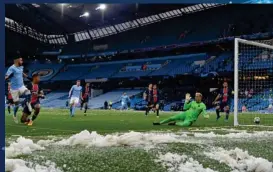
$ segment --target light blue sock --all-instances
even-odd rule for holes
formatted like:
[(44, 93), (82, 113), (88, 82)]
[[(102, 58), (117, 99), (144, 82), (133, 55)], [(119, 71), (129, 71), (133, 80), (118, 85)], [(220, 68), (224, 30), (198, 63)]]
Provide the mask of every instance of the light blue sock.
[(19, 109), (19, 105), (14, 105), (13, 109), (14, 115), (14, 117), (16, 117), (18, 109)]
[(70, 110), (70, 114), (72, 117), (72, 109), (73, 107), (71, 105)]
[(75, 115), (75, 111), (76, 109), (74, 105), (72, 108), (72, 113), (73, 117)]

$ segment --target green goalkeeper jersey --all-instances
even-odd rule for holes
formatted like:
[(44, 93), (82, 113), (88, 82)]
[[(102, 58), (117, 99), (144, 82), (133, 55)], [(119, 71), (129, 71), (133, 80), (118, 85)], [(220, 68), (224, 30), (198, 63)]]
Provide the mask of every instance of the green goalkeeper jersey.
[(186, 103), (184, 104), (184, 108), (182, 109), (186, 110), (186, 112), (192, 120), (195, 120), (193, 121), (197, 120), (199, 115), (202, 114), (204, 116), (206, 116), (206, 105), (202, 102), (198, 103), (195, 101), (191, 101), (193, 102)]

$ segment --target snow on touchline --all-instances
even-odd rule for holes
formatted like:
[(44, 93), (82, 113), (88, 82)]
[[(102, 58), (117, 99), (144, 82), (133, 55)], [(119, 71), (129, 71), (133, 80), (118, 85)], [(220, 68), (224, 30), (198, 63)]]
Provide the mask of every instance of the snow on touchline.
[[(261, 131), (250, 133), (248, 133), (245, 131), (237, 133), (220, 134), (216, 134), (213, 132), (206, 133), (196, 132), (180, 132), (176, 133), (148, 132), (135, 132), (133, 131), (125, 133), (120, 133), (104, 135), (101, 135), (94, 131), (90, 132), (85, 130), (77, 134), (73, 135), (68, 138), (63, 139), (59, 141), (56, 141), (56, 138), (49, 140), (39, 140), (36, 145), (32, 140), (23, 137), (19, 137), (16, 142), (12, 142), (9, 147), (6, 148), (6, 153), (8, 157), (12, 156), (12, 157), (16, 156), (20, 154), (26, 154), (30, 153), (35, 150), (43, 150), (45, 146), (52, 145), (64, 145), (71, 146), (75, 145), (92, 146), (100, 147), (119, 146), (130, 146), (151, 145), (163, 143), (179, 142), (188, 143), (197, 143), (201, 144), (205, 142), (211, 142), (211, 140), (206, 138), (226, 138), (231, 139), (236, 138), (240, 139), (245, 138), (272, 138), (273, 132), (265, 131)], [(186, 134), (193, 134), (193, 136), (189, 136)], [(194, 138), (200, 138), (204, 140), (202, 140)]]
[(16, 141), (11, 143), (8, 147), (5, 148), (5, 154), (6, 158), (17, 157), (15, 156), (26, 154), (30, 154), (34, 151), (39, 150), (44, 150), (45, 148), (39, 145), (34, 143), (31, 139), (27, 139), (23, 137), (19, 137)]
[[(272, 138), (273, 132), (269, 132), (263, 131), (251, 133), (242, 132), (238, 133), (231, 133), (222, 135), (218, 134), (214, 134), (213, 132), (207, 133), (201, 133), (193, 132), (195, 136), (188, 136), (191, 132), (166, 133), (158, 132), (132, 132), (111, 134), (105, 135), (101, 135), (96, 132), (90, 132), (85, 130), (68, 138), (56, 141), (57, 137), (51, 140), (41, 140), (36, 143), (34, 143), (31, 139), (27, 139), (23, 137), (19, 137), (15, 142), (13, 142), (5, 149), (6, 153), (6, 158), (11, 158), (20, 155), (30, 154), (34, 151), (39, 150), (44, 150), (46, 146), (53, 145), (62, 145), (69, 146), (80, 145), (88, 147), (94, 146), (99, 147), (122, 146), (140, 146), (146, 149), (152, 148), (154, 145), (162, 143), (192, 143), (203, 144), (208, 142), (212, 142), (212, 139), (206, 139), (209, 138), (215, 138), (215, 137), (232, 139), (233, 138), (261, 138), (263, 137), (268, 138)], [(223, 149), (215, 149), (214, 152), (206, 152), (206, 156), (211, 156), (212, 160), (217, 158), (215, 157), (219, 152), (221, 156), (218, 156), (217, 161), (225, 162), (236, 170), (242, 171), (242, 166), (253, 169), (267, 168), (272, 171), (262, 171), (255, 170), (258, 172), (273, 172), (272, 163), (262, 158), (256, 158), (247, 154), (247, 152), (243, 152), (238, 149), (232, 150), (239, 155), (245, 155), (243, 159), (233, 158), (229, 153)], [(181, 162), (183, 160), (182, 166), (183, 164), (183, 169), (189, 166), (196, 168), (203, 167), (198, 165), (198, 162), (186, 157), (182, 158), (180, 157)], [(14, 160), (6, 159), (8, 165), (16, 163), (10, 168), (14, 168), (18, 166), (25, 166), (21, 164), (26, 164), (26, 162), (18, 160)], [(175, 160), (181, 155), (169, 154), (160, 156), (166, 159), (164, 162), (168, 164), (168, 157)], [(33, 168), (33, 170), (28, 172), (35, 172)], [(185, 158), (186, 158), (188, 163), (185, 162)], [(30, 168), (28, 166), (23, 168)], [(269, 168), (271, 163), (271, 169)], [(206, 169), (208, 171), (212, 169)], [(163, 159), (161, 161), (163, 164)]]
[(212, 159), (219, 161), (220, 163), (224, 163), (233, 169), (233, 172), (273, 172), (273, 163), (263, 158), (257, 157), (259, 158), (249, 155), (247, 151), (243, 151), (242, 149), (237, 148), (230, 150), (226, 150), (222, 148), (214, 148), (209, 152), (204, 152), (205, 155)]
[[(194, 137), (186, 135), (188, 134), (192, 134), (191, 132), (171, 133), (158, 133), (154, 132), (154, 133), (149, 132), (145, 133), (132, 131), (127, 133), (117, 134), (100, 135), (96, 132), (90, 132), (85, 130), (77, 134), (73, 135), (67, 139), (64, 139), (55, 143), (57, 145), (72, 145), (94, 146), (98, 147), (121, 146), (129, 146), (150, 145), (164, 143), (178, 142), (187, 143), (195, 143), (204, 144), (204, 141), (211, 142), (211, 140), (206, 139), (209, 138), (218, 138), (216, 137), (225, 138), (230, 138), (228, 139), (236, 138), (240, 139), (241, 138), (269, 138), (273, 136), (273, 132), (264, 131), (251, 133), (248, 133), (244, 131), (239, 133), (220, 134), (216, 134), (212, 132), (208, 133), (193, 133)], [(205, 138), (205, 140), (195, 139), (193, 138)]]
[(154, 161), (162, 163), (163, 166), (167, 168), (169, 172), (217, 172), (209, 168), (204, 168), (202, 164), (192, 158), (190, 158), (185, 155), (181, 155), (168, 152), (169, 153), (164, 154), (160, 154), (158, 159)]
[(5, 159), (5, 171), (10, 172), (62, 172), (62, 170), (58, 168), (57, 168), (55, 163), (50, 161), (45, 161), (47, 162), (43, 165), (36, 164), (19, 159)]
[(52, 140), (40, 140), (36, 143), (39, 145), (42, 146), (44, 146), (44, 147), (54, 143), (55, 142), (52, 138)]
[[(223, 135), (212, 133), (214, 132), (206, 133), (189, 132), (173, 133), (151, 132), (135, 132), (133, 131), (125, 133), (120, 133), (104, 135), (101, 135), (94, 131), (90, 132), (85, 130), (68, 138), (57, 141), (56, 142), (56, 138), (49, 140), (39, 140), (36, 145), (31, 139), (27, 139), (23, 137), (19, 137), (16, 141), (11, 143), (8, 147), (5, 148), (6, 156), (8, 158), (15, 157), (22, 154), (29, 154), (34, 151), (39, 150), (44, 150), (46, 146), (51, 145), (65, 145), (70, 146), (77, 145), (81, 145), (89, 147), (92, 146), (100, 147), (121, 146), (145, 146), (146, 149), (150, 148), (154, 145), (162, 143), (189, 143), (204, 144), (209, 142), (213, 142), (213, 140), (207, 138), (226, 138), (231, 139), (236, 138), (240, 139), (245, 138), (272, 138), (273, 132), (266, 131), (262, 131), (251, 133), (244, 132), (236, 133), (223, 134)], [(187, 134), (194, 134), (194, 136), (187, 136)]]
[(117, 146), (135, 146), (150, 145), (162, 143), (179, 142), (188, 142), (187, 139), (181, 139), (181, 137), (188, 137), (185, 135), (179, 135), (172, 133), (148, 133), (134, 132), (132, 131), (127, 133), (121, 134), (109, 134), (104, 136), (99, 134), (96, 132), (90, 132), (86, 130), (83, 131), (77, 134), (73, 135), (67, 139), (64, 139), (60, 141), (55, 143), (57, 145), (81, 145), (89, 147), (90, 146), (102, 147)]

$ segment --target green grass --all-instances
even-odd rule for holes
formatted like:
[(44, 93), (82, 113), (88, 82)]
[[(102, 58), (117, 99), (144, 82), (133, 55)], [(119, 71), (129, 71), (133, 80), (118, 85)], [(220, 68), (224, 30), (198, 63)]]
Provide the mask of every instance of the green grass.
[[(160, 119), (157, 119), (155, 113), (150, 113), (148, 117), (144, 117), (144, 112), (138, 112), (130, 111), (126, 112), (114, 111), (96, 110), (88, 111), (87, 116), (84, 116), (82, 111), (77, 111), (75, 117), (71, 118), (67, 109), (54, 109), (56, 110), (48, 109), (42, 109), (38, 117), (33, 126), (29, 127), (22, 124), (15, 124), (12, 119), (12, 116), (6, 114), (5, 125), (6, 123), (6, 136), (17, 135), (30, 136), (53, 135), (68, 135), (77, 133), (83, 130), (96, 131), (101, 134), (119, 132), (125, 132), (130, 130), (137, 131), (164, 130), (169, 130), (174, 131), (181, 130), (181, 128), (176, 126), (169, 126), (165, 125), (161, 126), (153, 126), (152, 122), (164, 119), (169, 117), (180, 112), (162, 112), (160, 115)], [(233, 117), (231, 114), (228, 122), (224, 122), (224, 116), (218, 121), (216, 123), (216, 117), (214, 114), (210, 114), (210, 119), (204, 119), (201, 115), (199, 118), (190, 128), (183, 128), (183, 130), (199, 129), (209, 127), (221, 127), (233, 128)], [(243, 114), (240, 118), (241, 121), (249, 121), (248, 125), (249, 124), (253, 124), (253, 115)], [(267, 115), (267, 120), (273, 120), (273, 115)], [(260, 130), (259, 127), (255, 129)], [(273, 125), (273, 122), (269, 124)], [(241, 127), (243, 129), (245, 128)]]
[(161, 165), (154, 162), (155, 161), (152, 160), (156, 158), (154, 154), (150, 154), (142, 149), (136, 148), (111, 147), (106, 149), (98, 148), (87, 149), (82, 147), (51, 147), (48, 151), (44, 151), (38, 152), (34, 155), (33, 154), (24, 159), (32, 162), (35, 161), (41, 165), (45, 160), (40, 158), (39, 160), (34, 160), (39, 156), (44, 156), (57, 164), (57, 166), (62, 167), (66, 164), (66, 167), (62, 170), (72, 172), (102, 172), (109, 171), (118, 172), (123, 171), (138, 172), (142, 171), (149, 172), (165, 172), (166, 170)]
[[(103, 111), (93, 110), (88, 112), (87, 116), (84, 116), (82, 111), (77, 110), (75, 117), (71, 118), (68, 114), (69, 114), (68, 110), (58, 110), (42, 109), (38, 117), (33, 126), (29, 127), (22, 124), (15, 124), (12, 119), (11, 115), (6, 115), (6, 136), (15, 135), (37, 136), (46, 135), (67, 135), (76, 133), (86, 129), (90, 131), (96, 131), (103, 134), (106, 133), (121, 132), (125, 132), (129, 130), (138, 131), (161, 130), (172, 130), (176, 131), (182, 128), (175, 126), (153, 126), (151, 122), (157, 121), (156, 115), (152, 113), (147, 117), (144, 116), (144, 112), (137, 112)], [(224, 126), (231, 127), (233, 123), (233, 118), (226, 124), (223, 119), (216, 123), (215, 120), (215, 116), (212, 115), (209, 120), (203, 119), (202, 117), (190, 128), (201, 127)], [(172, 113), (161, 113), (160, 118), (161, 119), (167, 118), (173, 114), (177, 114), (177, 112)], [(189, 128), (185, 128), (186, 131)]]
[[(67, 146), (63, 147), (57, 146), (51, 146), (42, 151), (37, 151), (31, 155), (27, 155), (17, 157), (36, 163), (42, 164), (47, 160), (53, 161), (66, 172), (91, 172), (106, 171), (121, 172), (125, 171), (136, 172), (163, 172), (168, 170), (154, 161), (159, 152), (171, 152), (185, 155), (192, 157), (206, 167), (216, 170), (226, 172), (231, 171), (229, 166), (207, 158), (202, 153), (211, 146), (222, 147), (228, 149), (232, 149), (236, 147), (246, 150), (252, 155), (265, 158), (273, 162), (273, 148), (272, 146), (273, 138), (265, 138), (262, 140), (242, 140), (214, 139), (208, 139), (204, 138), (203, 142), (210, 141), (214, 144), (206, 145), (195, 143), (191, 144), (185, 143), (174, 143), (159, 145), (153, 149), (146, 151), (141, 148), (126, 147), (88, 148), (80, 146)], [(15, 124), (12, 119), (12, 116), (6, 113), (5, 125), (6, 129), (6, 137), (7, 141), (13, 140), (20, 135), (30, 138), (35, 141), (42, 139), (48, 139), (48, 136), (64, 137), (68, 137), (83, 130), (96, 131), (100, 134), (107, 134), (121, 132), (135, 131), (146, 132), (150, 131), (177, 132), (185, 131), (190, 132), (196, 132), (200, 130), (199, 132), (208, 132), (212, 131), (221, 134), (225, 134), (230, 131), (221, 130), (222, 128), (233, 129), (233, 116), (231, 115), (228, 122), (224, 122), (224, 116), (217, 123), (215, 114), (210, 114), (210, 119), (204, 119), (201, 115), (197, 122), (188, 128), (184, 128), (166, 125), (160, 126), (153, 126), (152, 122), (165, 119), (178, 112), (161, 112), (159, 120), (154, 113), (150, 113), (148, 117), (144, 117), (144, 112), (125, 111), (127, 112), (114, 111), (96, 110), (89, 111), (86, 117), (81, 110), (76, 110), (76, 116), (72, 118), (69, 115), (68, 109), (42, 109), (38, 117), (34, 122), (33, 126), (27, 126), (23, 124)], [(235, 129), (242, 129), (250, 131), (255, 130), (273, 130), (273, 128), (253, 127), (239, 127)], [(240, 120), (252, 124), (253, 114), (240, 115)], [(266, 118), (273, 121), (273, 115), (268, 115)]]
[[(29, 127), (22, 124), (15, 124), (12, 119), (11, 115), (6, 115), (6, 121), (5, 119), (6, 129), (6, 136), (15, 135), (37, 136), (46, 135), (67, 135), (76, 133), (86, 129), (90, 131), (96, 131), (102, 133), (125, 132), (129, 130), (139, 131), (160, 130), (179, 130), (182, 128), (175, 126), (153, 126), (151, 123), (158, 120), (153, 112), (147, 117), (144, 116), (144, 112), (134, 112), (130, 111), (126, 112), (115, 111), (93, 110), (88, 112), (87, 116), (84, 116), (82, 111), (77, 110), (75, 117), (71, 118), (67, 109), (52, 110), (48, 109), (42, 109), (38, 117), (33, 126)], [(200, 119), (190, 127), (191, 128), (218, 127), (233, 127), (233, 118), (231, 115), (229, 122), (227, 123), (222, 119), (217, 122), (215, 120), (215, 115), (211, 115), (210, 119), (203, 119), (200, 115)], [(167, 113), (161, 112), (159, 120), (170, 117), (172, 114), (176, 114), (179, 112)], [(185, 128), (184, 128), (186, 130), (190, 128)]]

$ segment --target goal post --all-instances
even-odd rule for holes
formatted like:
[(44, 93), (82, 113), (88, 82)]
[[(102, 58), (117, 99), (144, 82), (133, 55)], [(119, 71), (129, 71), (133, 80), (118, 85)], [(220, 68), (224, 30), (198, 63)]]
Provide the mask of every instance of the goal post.
[(255, 125), (254, 118), (257, 117), (260, 119), (260, 125), (273, 126), (273, 112), (272, 108), (273, 88), (273, 46), (268, 44), (273, 43), (273, 41), (258, 41), (260, 42), (246, 40), (238, 38), (235, 38), (234, 47), (234, 104), (233, 108), (234, 112), (234, 126), (243, 125)]

